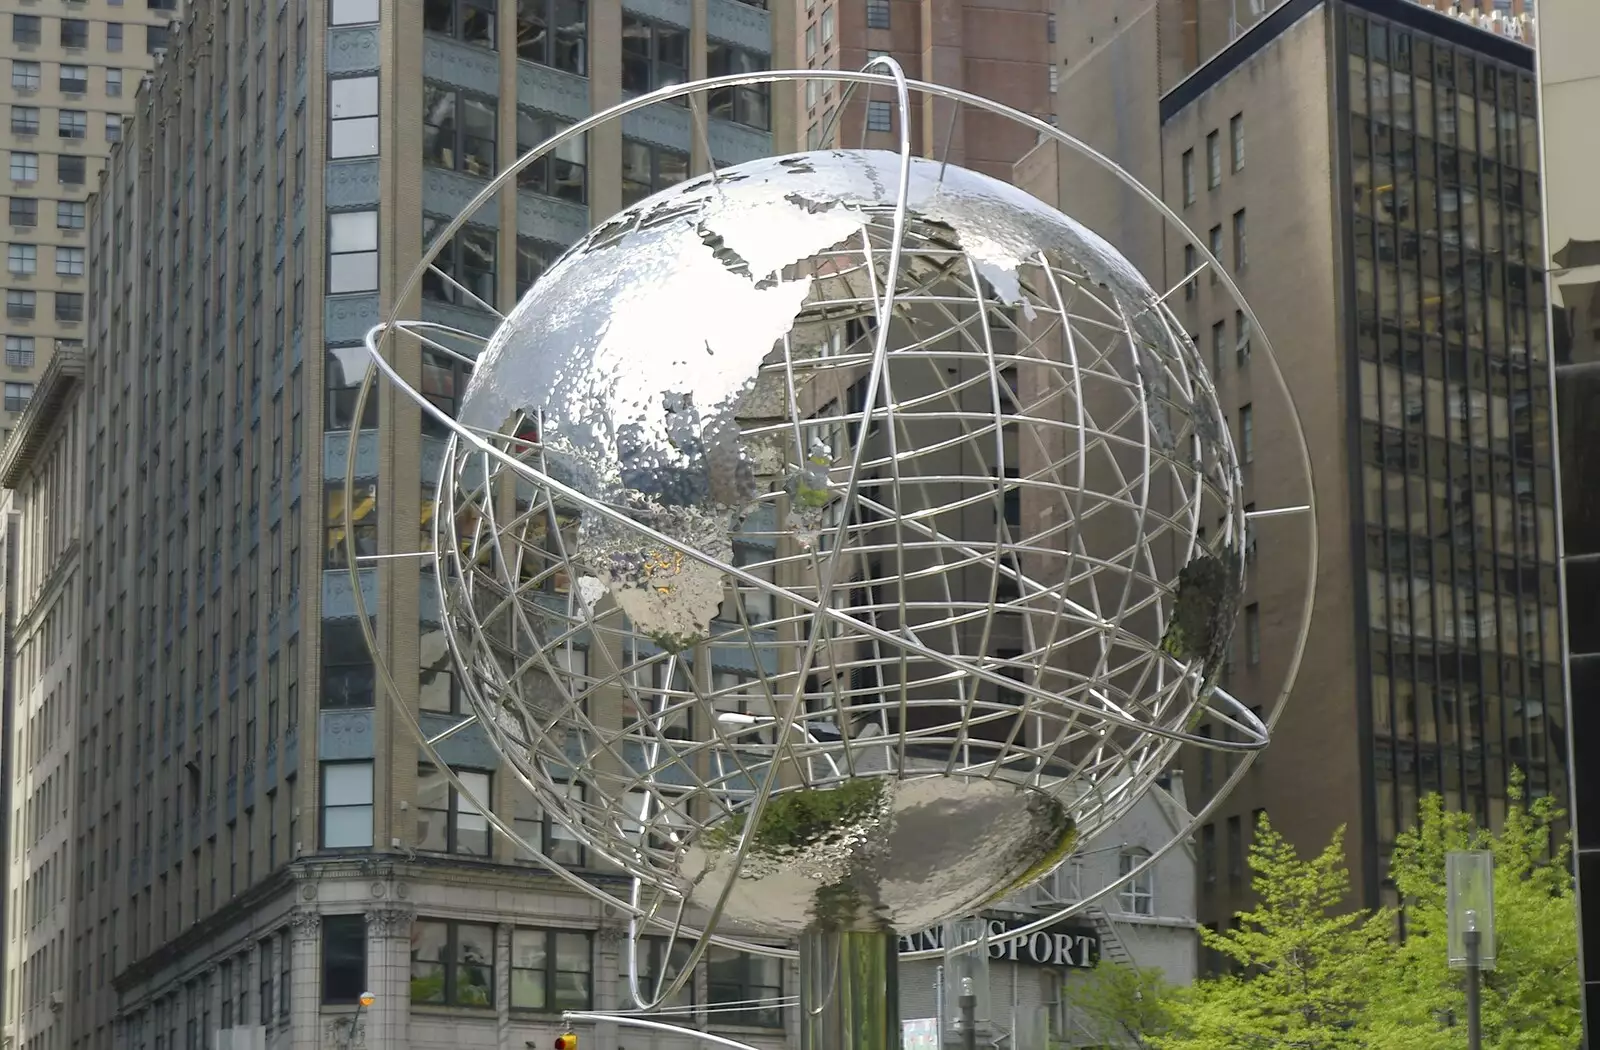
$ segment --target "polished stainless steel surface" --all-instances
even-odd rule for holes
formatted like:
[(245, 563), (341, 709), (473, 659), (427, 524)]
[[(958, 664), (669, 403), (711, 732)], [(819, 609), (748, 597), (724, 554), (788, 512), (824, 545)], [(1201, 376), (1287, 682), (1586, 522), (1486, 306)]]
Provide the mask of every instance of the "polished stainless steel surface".
[[(1265, 726), (1214, 684), (1238, 602), (1244, 517), (1230, 435), (1195, 349), (1157, 293), (1102, 239), (1012, 187), (945, 164), (912, 159), (904, 132), (912, 89), (1022, 122), (1100, 165), (1193, 239), (1172, 210), (1109, 161), (1039, 120), (954, 89), (908, 82), (889, 59), (874, 73), (783, 71), (664, 89), (582, 121), (518, 159), (436, 236), (436, 247), (529, 162), (621, 114), (721, 84), (825, 78), (897, 92), (902, 153), (820, 152), (724, 169), (635, 206), (570, 250), (503, 322), (480, 359), (460, 422), (405, 385), (383, 349), (402, 333), (455, 356), (469, 334), (397, 315), (368, 334), (374, 366), (452, 432), (430, 550), (471, 715), (550, 814), (634, 880), (627, 897), (552, 864), (562, 879), (645, 923), (697, 939), (685, 968), (646, 988), (630, 951), (630, 984), (642, 1007), (675, 993), (710, 941), (763, 954), (796, 954), (738, 934), (922, 926), (922, 911), (960, 910), (1038, 878), (1128, 807), (1185, 741), (1248, 753), (1266, 744)], [(498, 831), (543, 857), (444, 764), (431, 735), (404, 709), (398, 718)], [(1201, 248), (1218, 281), (1255, 325), (1230, 276)], [(1291, 401), (1263, 337), (1265, 373)], [(1202, 716), (1227, 732), (1219, 741), (1192, 732)], [(393, 678), (370, 631), (381, 680)]]
[(801, 981), (799, 1050), (899, 1050), (903, 1038), (899, 1014), (898, 937), (888, 932), (815, 930), (800, 938)]

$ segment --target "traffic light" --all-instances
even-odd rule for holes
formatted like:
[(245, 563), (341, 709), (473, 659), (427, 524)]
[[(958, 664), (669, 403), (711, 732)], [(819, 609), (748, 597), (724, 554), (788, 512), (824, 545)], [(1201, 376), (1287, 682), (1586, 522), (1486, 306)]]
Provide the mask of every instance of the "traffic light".
[(557, 1037), (554, 1044), (554, 1050), (577, 1050), (578, 1046), (578, 1038), (575, 1033), (569, 1032)]

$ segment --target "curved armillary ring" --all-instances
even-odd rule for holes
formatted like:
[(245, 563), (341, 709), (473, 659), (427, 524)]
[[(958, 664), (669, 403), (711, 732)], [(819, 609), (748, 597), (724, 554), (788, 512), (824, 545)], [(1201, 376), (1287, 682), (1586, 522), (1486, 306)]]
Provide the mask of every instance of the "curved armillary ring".
[[(388, 696), (402, 697), (372, 627), (358, 571), (378, 558), (431, 558), (431, 587), (469, 716), (436, 730), (405, 702), (392, 705), (428, 757), (495, 829), (571, 885), (629, 917), (631, 991), (642, 1010), (675, 996), (709, 943), (774, 957), (796, 954), (763, 942), (819, 927), (912, 930), (970, 913), (1045, 876), (1150, 790), (1184, 744), (1241, 753), (1244, 761), (1177, 835), (1123, 877), (1012, 933), (1042, 931), (1137, 877), (1206, 819), (1266, 743), (1298, 672), (1313, 609), (1317, 556), (1310, 456), (1288, 386), (1256, 317), (1230, 275), (1162, 200), (1101, 154), (1039, 119), (956, 89), (907, 80), (892, 59), (874, 59), (863, 72), (796, 70), (723, 77), (658, 90), (576, 123), (516, 160), (441, 229), (394, 301), (406, 305), (424, 283), (455, 304), (450, 323), (393, 316), (367, 333), (370, 367), (353, 410), (358, 420), (380, 371), (444, 432), (429, 550), (370, 554), (345, 535), (356, 613)], [(820, 150), (722, 167), (634, 203), (562, 254), (506, 316), (434, 264), (441, 249), (519, 173), (604, 123), (684, 97), (710, 156), (700, 101), (736, 88), (816, 79), (862, 88), (894, 91), (900, 150)], [(1093, 163), (1156, 211), (1204, 262), (1163, 293), (1099, 235), (1019, 189), (909, 148), (910, 94), (1011, 119)], [(1201, 355), (1166, 302), (1205, 272), (1251, 327), (1256, 374), (1274, 387), (1303, 487), (1291, 505), (1246, 511), (1238, 451)], [(1264, 720), (1220, 687), (1260, 518), (1303, 521), (1306, 566), (1297, 637)], [(438, 747), (473, 725), (558, 828), (633, 880), (624, 898), (554, 860), (452, 771)], [(473, 371), (454, 417), (403, 379), (396, 361), (411, 342)], [(675, 972), (640, 987), (636, 935), (648, 924), (695, 942)], [(346, 462), (346, 506), (355, 506), (356, 455)]]

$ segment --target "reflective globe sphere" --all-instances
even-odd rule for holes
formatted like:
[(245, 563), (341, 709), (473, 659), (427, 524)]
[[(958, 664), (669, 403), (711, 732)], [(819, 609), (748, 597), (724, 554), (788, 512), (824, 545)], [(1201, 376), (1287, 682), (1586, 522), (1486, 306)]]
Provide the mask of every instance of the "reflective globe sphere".
[(567, 833), (693, 910), (724, 906), (723, 926), (771, 936), (822, 926), (908, 930), (971, 911), (1057, 865), (1077, 842), (1118, 817), (1161, 772), (1210, 699), (1242, 590), (1237, 461), (1211, 383), (1182, 328), (1142, 276), (1102, 238), (1017, 188), (957, 167), (914, 158), (904, 194), (897, 154), (831, 150), (756, 161), (684, 183), (627, 209), (565, 253), (519, 303), (479, 357), (459, 418), (507, 454), (504, 459), (452, 442), (436, 573), (476, 713)]

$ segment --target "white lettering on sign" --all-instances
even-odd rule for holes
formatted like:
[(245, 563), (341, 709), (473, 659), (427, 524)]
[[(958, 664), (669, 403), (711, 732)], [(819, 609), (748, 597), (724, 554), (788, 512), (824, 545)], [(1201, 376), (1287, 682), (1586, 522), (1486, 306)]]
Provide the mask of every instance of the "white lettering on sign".
[[(988, 922), (989, 954), (991, 959), (1058, 968), (1089, 968), (1095, 966), (1098, 956), (1098, 938), (1086, 931), (1057, 929), (1038, 931), (1029, 934), (1014, 935), (1010, 932), (1023, 926), (1023, 922), (995, 919)], [(905, 952), (944, 950), (944, 927), (937, 926), (900, 937), (900, 951)]]

